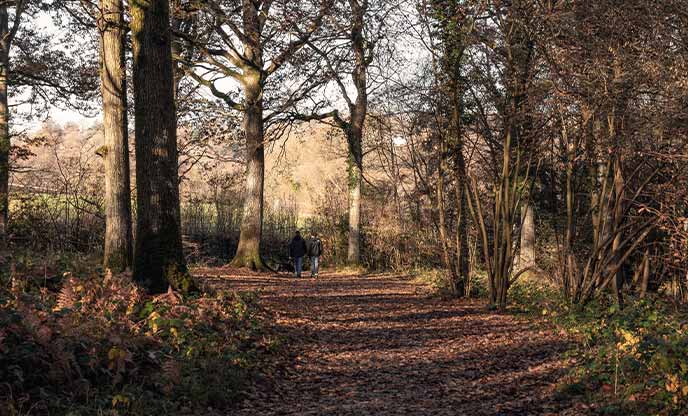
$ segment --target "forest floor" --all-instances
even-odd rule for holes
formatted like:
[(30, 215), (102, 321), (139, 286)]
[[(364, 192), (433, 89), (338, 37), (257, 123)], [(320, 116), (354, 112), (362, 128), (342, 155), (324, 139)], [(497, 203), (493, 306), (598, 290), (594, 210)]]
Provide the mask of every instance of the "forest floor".
[(584, 405), (567, 400), (557, 393), (557, 384), (570, 366), (563, 353), (574, 345), (564, 335), (517, 316), (488, 311), (481, 300), (444, 300), (431, 294), (428, 288), (407, 277), (395, 275), (345, 275), (324, 272), (318, 279), (269, 276), (227, 276), (222, 269), (209, 269), (196, 274), (220, 278), (208, 278), (214, 286), (234, 290), (259, 292), (262, 303), (274, 317), (276, 325), (287, 338), (291, 354), (285, 369), (275, 380), (260, 379), (236, 412), (241, 415), (523, 415), (579, 415), (587, 413)]

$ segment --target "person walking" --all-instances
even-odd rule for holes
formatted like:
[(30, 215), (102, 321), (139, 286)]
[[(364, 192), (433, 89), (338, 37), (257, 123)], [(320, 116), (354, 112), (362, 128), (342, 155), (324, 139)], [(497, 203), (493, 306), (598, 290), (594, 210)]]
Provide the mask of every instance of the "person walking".
[(306, 242), (301, 236), (300, 231), (296, 230), (295, 235), (291, 241), (288, 246), (290, 259), (294, 260), (294, 271), (295, 277), (301, 277), (302, 270), (303, 266), (303, 258), (307, 252)]
[(319, 259), (322, 254), (323, 250), (322, 243), (315, 232), (312, 232), (308, 242), (308, 255), (310, 259), (311, 277), (317, 278), (319, 269)]

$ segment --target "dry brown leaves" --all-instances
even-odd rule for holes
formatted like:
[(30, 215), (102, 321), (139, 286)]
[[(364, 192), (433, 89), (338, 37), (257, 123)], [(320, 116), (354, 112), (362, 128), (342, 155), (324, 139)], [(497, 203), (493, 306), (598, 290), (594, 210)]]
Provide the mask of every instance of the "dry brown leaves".
[(557, 333), (535, 328), (527, 320), (487, 311), (482, 303), (475, 301), (448, 301), (426, 296), (409, 280), (391, 276), (324, 276), (318, 279), (295, 279), (273, 276), (240, 276), (207, 270), (205, 274), (226, 277), (217, 284), (232, 290), (256, 290), (261, 292), (262, 303), (274, 314), (276, 323), (290, 337), (293, 359), (285, 373), (273, 383), (260, 383), (240, 407), (238, 414), (249, 415), (571, 415), (585, 414), (585, 407), (556, 399), (555, 384), (568, 368), (562, 354), (571, 344)]

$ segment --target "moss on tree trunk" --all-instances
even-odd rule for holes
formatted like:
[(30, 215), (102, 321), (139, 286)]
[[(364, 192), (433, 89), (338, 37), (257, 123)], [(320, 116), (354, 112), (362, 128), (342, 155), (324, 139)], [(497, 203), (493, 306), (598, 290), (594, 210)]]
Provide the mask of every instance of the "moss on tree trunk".
[(11, 40), (9, 34), (9, 27), (8, 4), (4, 3), (0, 8), (0, 248), (5, 246), (7, 237), (7, 229), (9, 209), (9, 157), (11, 145), (9, 130), (8, 82), (9, 68), (9, 50)]

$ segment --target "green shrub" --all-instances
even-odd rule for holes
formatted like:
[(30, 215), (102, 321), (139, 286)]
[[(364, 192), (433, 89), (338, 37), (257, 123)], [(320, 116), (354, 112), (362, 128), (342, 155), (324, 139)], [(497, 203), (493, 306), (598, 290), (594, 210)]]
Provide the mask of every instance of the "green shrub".
[(558, 292), (544, 283), (526, 279), (514, 285), (511, 290), (511, 299), (520, 310), (555, 324), (563, 329), (578, 342), (578, 347), (570, 352), (577, 364), (561, 391), (566, 394), (585, 394), (589, 401), (603, 403), (599, 411), (603, 414), (684, 414), (688, 408), (688, 316), (684, 311), (675, 309), (660, 299), (629, 299), (625, 308), (621, 310), (614, 304), (612, 299), (603, 297), (583, 308), (571, 307)]
[(576, 377), (586, 382), (590, 387), (610, 394), (612, 401), (624, 401), (626, 406), (649, 412), (661, 409), (673, 412), (688, 409), (688, 326), (685, 315), (672, 309), (660, 300), (636, 300), (620, 311), (616, 305), (599, 304), (561, 316), (558, 320), (583, 343), (577, 354), (584, 364), (577, 370)]
[(451, 289), (448, 274), (445, 270), (434, 268), (420, 268), (413, 271), (414, 281), (428, 286), (435, 295), (442, 297), (451, 297)]

